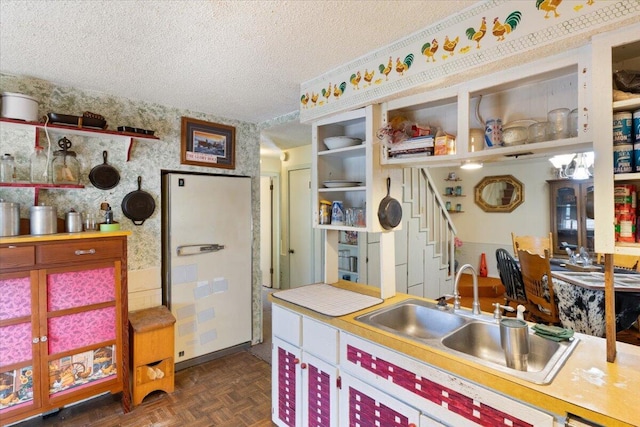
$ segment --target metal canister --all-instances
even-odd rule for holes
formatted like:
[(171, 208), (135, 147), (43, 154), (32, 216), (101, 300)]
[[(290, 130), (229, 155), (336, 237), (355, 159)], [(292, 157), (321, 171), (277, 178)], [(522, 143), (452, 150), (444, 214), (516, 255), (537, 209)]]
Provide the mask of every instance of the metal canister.
[(20, 227), (19, 209), (20, 205), (19, 203), (7, 202), (0, 200), (0, 237), (13, 236), (19, 235)]
[(83, 230), (82, 217), (82, 213), (78, 212), (72, 210), (72, 211), (66, 213), (65, 218), (65, 225), (66, 231), (72, 233), (76, 232), (80, 232)]
[(57, 215), (55, 207), (51, 206), (39, 205), (41, 206), (34, 206), (30, 207), (30, 234), (35, 235), (53, 234), (57, 233)]
[(634, 154), (634, 148), (633, 144), (614, 144), (613, 149), (613, 157), (614, 163), (613, 168), (615, 174), (634, 172), (634, 164), (633, 160)]
[(632, 112), (618, 112), (613, 115), (613, 142), (614, 146), (619, 145), (633, 144), (632, 136), (631, 132), (632, 126)]

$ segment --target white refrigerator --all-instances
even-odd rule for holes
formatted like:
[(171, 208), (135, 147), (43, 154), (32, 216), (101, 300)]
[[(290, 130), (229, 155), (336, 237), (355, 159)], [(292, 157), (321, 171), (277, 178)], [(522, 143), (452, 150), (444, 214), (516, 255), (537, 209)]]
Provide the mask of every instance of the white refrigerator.
[(250, 344), (252, 333), (252, 239), (251, 180), (247, 177), (242, 177), (181, 173), (164, 173), (163, 178), (163, 301), (169, 308), (176, 319), (175, 330), (175, 361), (177, 370), (217, 357), (214, 353), (231, 348)]

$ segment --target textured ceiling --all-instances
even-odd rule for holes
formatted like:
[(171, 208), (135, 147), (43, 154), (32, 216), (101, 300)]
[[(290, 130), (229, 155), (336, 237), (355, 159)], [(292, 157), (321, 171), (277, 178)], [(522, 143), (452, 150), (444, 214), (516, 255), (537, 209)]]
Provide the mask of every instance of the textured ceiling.
[[(423, 28), (474, 3), (470, 1), (171, 1), (40, 0), (31, 1), (0, 0), (0, 72), (35, 77), (61, 84), (253, 123), (263, 123), (298, 110), (300, 84)], [(268, 138), (282, 148), (287, 148), (303, 135), (310, 138), (309, 127), (287, 125), (272, 130)]]

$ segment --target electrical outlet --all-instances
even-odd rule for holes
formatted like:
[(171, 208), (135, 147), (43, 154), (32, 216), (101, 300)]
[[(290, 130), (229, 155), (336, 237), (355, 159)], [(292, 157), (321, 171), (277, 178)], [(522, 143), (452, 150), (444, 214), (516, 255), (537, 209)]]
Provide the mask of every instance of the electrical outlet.
[(179, 351), (178, 355), (180, 356), (178, 357), (184, 357), (184, 351)]

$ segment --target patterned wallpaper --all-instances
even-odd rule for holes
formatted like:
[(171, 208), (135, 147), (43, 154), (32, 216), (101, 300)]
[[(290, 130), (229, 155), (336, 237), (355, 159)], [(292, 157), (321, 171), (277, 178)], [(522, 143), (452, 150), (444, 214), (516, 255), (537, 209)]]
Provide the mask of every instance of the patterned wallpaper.
[[(39, 102), (39, 116), (44, 116), (49, 112), (76, 115), (88, 111), (105, 116), (110, 130), (123, 125), (153, 130), (160, 140), (136, 140), (131, 151), (130, 161), (126, 162), (126, 144), (120, 139), (85, 137), (68, 134), (81, 165), (81, 183), (86, 187), (82, 189), (40, 191), (39, 202), (57, 207), (58, 217), (64, 218), (64, 214), (72, 208), (78, 211), (99, 214), (100, 203), (106, 201), (112, 206), (115, 220), (121, 223), (121, 228), (133, 232), (128, 241), (128, 267), (130, 271), (161, 266), (161, 170), (188, 171), (233, 175), (244, 175), (252, 177), (253, 259), (253, 287), (254, 339), (259, 336), (260, 290), (259, 247), (259, 130), (255, 124), (217, 117), (211, 115), (128, 99), (71, 87), (62, 87), (46, 81), (25, 77), (0, 74), (0, 92), (17, 92), (35, 97)], [(180, 165), (181, 116), (234, 126), (236, 130), (236, 170)], [(16, 159), (18, 180), (29, 181), (29, 158), (34, 146), (34, 132), (28, 129), (12, 127), (2, 124), (0, 128), (0, 152), (13, 154)], [(140, 226), (136, 226), (121, 213), (121, 203), (126, 194), (137, 189), (137, 176), (142, 176), (142, 189), (153, 195), (157, 206), (154, 214)], [(88, 176), (93, 167), (103, 163), (102, 150), (108, 150), (108, 162), (121, 173), (120, 183), (113, 190), (99, 190), (90, 183)], [(0, 197), (6, 201), (17, 202), (21, 204), (21, 217), (29, 218), (29, 208), (34, 203), (34, 189), (0, 188)], [(52, 150), (58, 149), (57, 142), (62, 136), (50, 133)], [(48, 144), (45, 132), (40, 132), (40, 144), (46, 149)]]

